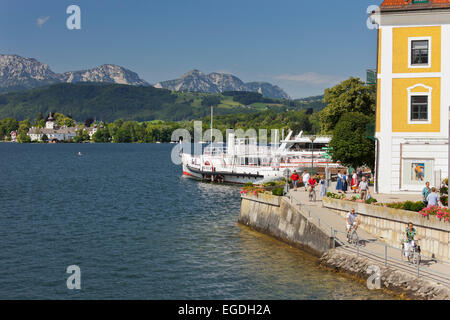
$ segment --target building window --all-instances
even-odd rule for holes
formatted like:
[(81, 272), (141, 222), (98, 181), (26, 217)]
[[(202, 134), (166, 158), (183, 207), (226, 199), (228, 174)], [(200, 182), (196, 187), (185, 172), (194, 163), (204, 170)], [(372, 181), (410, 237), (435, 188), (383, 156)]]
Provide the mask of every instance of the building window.
[(411, 96), (411, 121), (428, 121), (428, 96), (424, 95), (420, 95), (415, 96)]
[(432, 114), (432, 87), (427, 86), (423, 84), (417, 84), (413, 86), (408, 88), (407, 87), (408, 95), (407, 107), (408, 113), (407, 118), (409, 124), (431, 124)]
[(429, 61), (429, 41), (427, 40), (414, 40), (412, 41), (411, 42), (411, 65), (428, 65)]
[(409, 37), (408, 40), (409, 57), (408, 58), (408, 68), (431, 68), (432, 58), (432, 37)]

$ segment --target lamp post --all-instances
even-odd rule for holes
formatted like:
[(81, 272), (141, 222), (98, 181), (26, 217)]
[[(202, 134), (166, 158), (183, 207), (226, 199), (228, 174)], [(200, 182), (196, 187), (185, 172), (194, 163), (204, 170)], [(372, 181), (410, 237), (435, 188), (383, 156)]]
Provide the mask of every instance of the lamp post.
[(289, 183), (290, 171), (287, 167), (284, 171), (284, 173), (286, 181), (284, 189), (284, 194), (288, 194), (289, 192)]
[[(448, 141), (448, 165), (447, 178), (449, 178), (450, 176), (450, 144)], [(450, 140), (450, 105), (449, 108), (448, 117), (449, 131), (449, 135), (448, 140)]]
[(311, 177), (313, 176), (314, 172), (313, 173), (314, 165), (314, 141), (316, 140), (316, 136), (314, 134), (310, 139), (312, 143), (312, 162), (311, 173)]

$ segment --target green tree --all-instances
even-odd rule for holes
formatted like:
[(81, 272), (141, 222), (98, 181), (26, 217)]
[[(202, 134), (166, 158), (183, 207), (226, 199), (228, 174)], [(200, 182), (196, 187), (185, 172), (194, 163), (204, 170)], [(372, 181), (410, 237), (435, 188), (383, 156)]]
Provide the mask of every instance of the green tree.
[(27, 135), (28, 134), (24, 132), (20, 132), (17, 137), (18, 142), (21, 143), (29, 143), (31, 142), (31, 138)]
[(74, 137), (74, 141), (75, 143), (79, 143), (84, 141), (88, 141), (90, 138), (90, 137), (87, 131), (83, 129), (80, 129), (76, 131), (76, 136)]
[(104, 128), (100, 128), (93, 134), (92, 138), (94, 142), (99, 143), (105, 143), (110, 142), (111, 138), (108, 129)]
[(4, 138), (6, 136), (7, 139), (10, 139), (10, 135), (11, 131), (14, 131), (18, 129), (19, 125), (18, 121), (16, 119), (12, 118), (6, 118), (0, 121), (0, 140)]
[(42, 112), (39, 112), (36, 118), (35, 122), (35, 126), (39, 126), (39, 125), (42, 121), (43, 120), (44, 120)]
[(358, 78), (351, 77), (350, 79), (344, 81), (332, 88), (325, 90), (324, 101), (327, 105), (319, 114), (323, 133), (331, 133), (335, 127), (342, 115), (348, 112), (359, 112), (367, 115), (371, 115), (375, 114), (376, 89), (374, 85), (367, 85)]
[(115, 135), (113, 137), (113, 142), (118, 143), (127, 143), (132, 142), (132, 137), (130, 132), (128, 129), (130, 128), (126, 128), (122, 127), (117, 130)]
[(29, 128), (31, 127), (31, 122), (27, 119), (23, 121), (22, 120), (19, 124), (18, 133), (17, 139), (19, 143), (27, 143), (31, 142), (31, 138), (28, 135)]
[(332, 138), (330, 145), (333, 149), (333, 159), (336, 161), (340, 161), (343, 165), (355, 168), (365, 165), (372, 169), (374, 168), (375, 156), (375, 143), (366, 137), (366, 126), (374, 122), (374, 117), (358, 112), (351, 112), (343, 115), (337, 124), (333, 132)]

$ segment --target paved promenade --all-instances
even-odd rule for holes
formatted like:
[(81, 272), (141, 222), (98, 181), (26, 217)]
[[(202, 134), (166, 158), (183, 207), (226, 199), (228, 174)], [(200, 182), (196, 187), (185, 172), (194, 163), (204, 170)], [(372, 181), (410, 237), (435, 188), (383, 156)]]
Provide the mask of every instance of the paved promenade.
[[(373, 235), (360, 228), (358, 230), (361, 246), (349, 245), (346, 240), (345, 219), (336, 213), (322, 206), (322, 202), (318, 192), (316, 202), (310, 202), (308, 199), (308, 194), (302, 187), (295, 191), (291, 190), (289, 194), (292, 199), (292, 203), (300, 206), (304, 212), (310, 212), (310, 219), (314, 219), (320, 226), (324, 230), (336, 230), (337, 240), (339, 244), (336, 250), (343, 250), (354, 253), (380, 263), (386, 264), (398, 270), (415, 275), (419, 272), (419, 276), (425, 279), (433, 280), (450, 287), (450, 264), (439, 263), (423, 256), (419, 269), (415, 266), (406, 261), (401, 261), (401, 250), (386, 245), (382, 240), (378, 239)], [(386, 195), (385, 199), (392, 198), (401, 198), (385, 202), (404, 201), (406, 196)], [(414, 195), (412, 200), (417, 201), (420, 196)], [(373, 194), (374, 197), (381, 200), (380, 196)]]

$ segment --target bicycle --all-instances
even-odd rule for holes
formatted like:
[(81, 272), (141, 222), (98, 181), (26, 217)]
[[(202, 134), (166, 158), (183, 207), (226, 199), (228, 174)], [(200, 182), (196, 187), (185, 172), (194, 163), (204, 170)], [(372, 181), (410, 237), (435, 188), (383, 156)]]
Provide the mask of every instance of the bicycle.
[(358, 245), (359, 243), (359, 237), (356, 230), (354, 225), (352, 225), (350, 226), (350, 230), (347, 234), (347, 242), (351, 244)]
[[(409, 254), (407, 257), (408, 262), (414, 265), (416, 265), (420, 264), (421, 258), (421, 251), (420, 247), (417, 242), (417, 241), (418, 240), (414, 241), (414, 246), (410, 246), (409, 253)], [(402, 242), (401, 254), (402, 256), (402, 261), (404, 260), (406, 248), (405, 250), (405, 242)]]
[(311, 187), (310, 186), (311, 190), (309, 190), (309, 201), (311, 202), (315, 202), (316, 200), (316, 196), (315, 187)]

